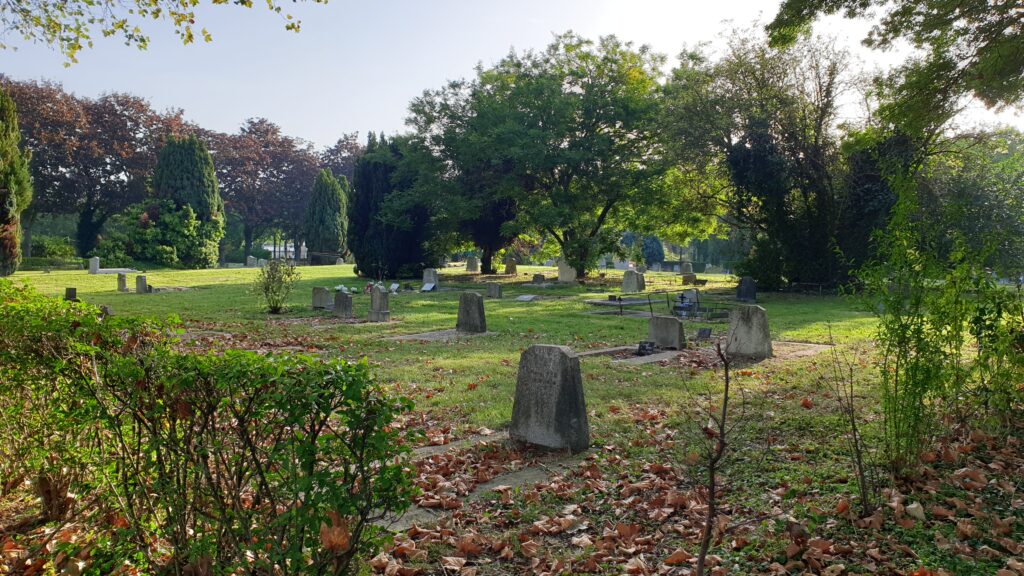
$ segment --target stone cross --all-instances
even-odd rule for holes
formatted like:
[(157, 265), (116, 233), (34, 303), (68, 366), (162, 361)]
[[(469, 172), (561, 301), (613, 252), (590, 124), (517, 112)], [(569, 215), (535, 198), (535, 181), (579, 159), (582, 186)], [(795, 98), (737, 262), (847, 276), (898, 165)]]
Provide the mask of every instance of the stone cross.
[(473, 333), (483, 333), (487, 332), (483, 298), (479, 293), (473, 292), (463, 292), (460, 296), (456, 328), (458, 332)]
[(626, 270), (623, 275), (622, 290), (623, 293), (636, 293), (645, 291), (645, 279), (644, 275), (633, 270)]
[(487, 298), (501, 299), (503, 295), (503, 290), (501, 284), (496, 282), (486, 282), (487, 294)]
[(353, 317), (353, 303), (352, 296), (346, 292), (338, 291), (334, 293), (333, 310), (333, 316), (341, 318), (348, 319)]
[(88, 262), (88, 274), (99, 274), (100, 266), (100, 257), (91, 257)]
[(552, 345), (533, 345), (522, 353), (519, 364), (511, 424), (509, 435), (512, 440), (557, 450), (583, 451), (590, 446), (589, 426), (583, 388), (579, 358), (569, 347)]
[(128, 292), (127, 281), (127, 273), (117, 273), (117, 288), (118, 292)]
[(737, 292), (736, 299), (741, 302), (754, 303), (756, 302), (756, 283), (752, 277), (747, 276), (742, 277), (737, 287)]
[(762, 307), (755, 305), (741, 305), (731, 310), (729, 328), (726, 340), (726, 353), (730, 356), (739, 356), (759, 360), (772, 357), (773, 353), (771, 337), (766, 311)]
[(683, 324), (680, 319), (674, 316), (659, 316), (650, 317), (648, 327), (648, 340), (655, 342), (656, 346), (663, 349), (670, 349), (681, 350), (685, 348), (686, 343)]
[(390, 322), (389, 300), (389, 296), (387, 291), (383, 287), (375, 285), (370, 292), (371, 297), (370, 308), (368, 314), (368, 321), (373, 322)]

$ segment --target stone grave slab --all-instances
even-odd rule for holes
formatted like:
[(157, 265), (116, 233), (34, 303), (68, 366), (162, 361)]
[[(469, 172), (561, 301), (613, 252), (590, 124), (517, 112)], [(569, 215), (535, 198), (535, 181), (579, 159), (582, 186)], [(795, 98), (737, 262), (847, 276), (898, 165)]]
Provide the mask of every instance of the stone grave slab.
[(650, 318), (648, 325), (648, 340), (653, 341), (658, 348), (665, 349), (673, 349), (677, 350), (685, 348), (686, 342), (683, 324), (680, 319), (674, 316), (665, 316), (657, 315)]
[(731, 356), (736, 356), (758, 360), (772, 357), (773, 353), (770, 331), (766, 312), (762, 307), (755, 305), (741, 305), (733, 309), (730, 314), (729, 327), (725, 349), (726, 353)]
[(533, 302), (538, 297), (535, 295), (529, 294), (525, 294), (519, 296), (515, 298), (516, 301), (521, 302)]
[(522, 353), (519, 364), (511, 424), (508, 434), (512, 440), (551, 449), (578, 452), (590, 447), (590, 435), (579, 358), (569, 347), (552, 345), (533, 345)]

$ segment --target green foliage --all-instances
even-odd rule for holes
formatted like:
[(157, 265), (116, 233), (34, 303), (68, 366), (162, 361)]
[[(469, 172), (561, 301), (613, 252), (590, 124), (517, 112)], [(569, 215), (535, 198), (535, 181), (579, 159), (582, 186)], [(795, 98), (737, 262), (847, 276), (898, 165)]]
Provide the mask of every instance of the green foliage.
[(343, 176), (339, 182), (329, 170), (321, 170), (318, 174), (312, 190), (306, 213), (305, 236), (307, 249), (310, 253), (310, 261), (314, 264), (331, 264), (346, 251), (346, 237), (348, 224), (347, 207), (350, 192), (347, 179)]
[(75, 248), (70, 238), (44, 235), (36, 235), (33, 237), (32, 254), (33, 257), (62, 259), (70, 259), (75, 257)]
[(432, 235), (429, 206), (418, 202), (406, 203), (400, 219), (384, 217), (389, 202), (398, 197), (408, 200), (401, 192), (410, 188), (415, 183), (401, 176), (409, 175), (399, 171), (408, 141), (400, 137), (389, 141), (382, 135), (379, 140), (371, 133), (365, 152), (356, 163), (352, 201), (349, 206), (348, 246), (354, 256), (359, 274), (370, 278), (401, 277), (415, 276), (424, 268), (434, 266), (439, 259), (428, 244)]
[(169, 200), (158, 200), (151, 203), (131, 206), (122, 214), (115, 217), (108, 227), (109, 232), (91, 254), (100, 257), (112, 265), (116, 262), (123, 264), (125, 259), (156, 264), (169, 267), (206, 268), (216, 267), (218, 255), (218, 240), (223, 232), (219, 221), (201, 222), (189, 205), (179, 207)]
[(32, 197), (32, 186), (29, 168), (29, 156), (18, 147), (21, 137), (19, 130), (16, 105), (6, 91), (0, 88), (0, 277), (13, 274), (17, 269), (22, 256), (20, 248), (21, 235), (20, 218), (21, 212), (30, 204)]
[(224, 206), (218, 191), (218, 186), (212, 159), (204, 143), (194, 136), (179, 139), (171, 136), (159, 152), (151, 179), (151, 185), (155, 197), (172, 200), (177, 207), (190, 206), (199, 220), (205, 222), (223, 220)]
[[(101, 553), (121, 555), (115, 565), (161, 565), (167, 572), (224, 575), (250, 570), (288, 574), (355, 574), (360, 560), (372, 556), (384, 535), (372, 521), (407, 507), (414, 493), (395, 419), (412, 406), (407, 400), (390, 398), (371, 377), (367, 365), (304, 356), (266, 355), (234, 350), (220, 355), (182, 352), (169, 335), (174, 325), (100, 316), (94, 307), (44, 297), (0, 280), (0, 485), (10, 487), (32, 477), (51, 519), (62, 519), (73, 503), (70, 494), (97, 499), (99, 509), (128, 529), (108, 532)], [(87, 543), (72, 544), (54, 552), (78, 554)], [(153, 541), (166, 542), (170, 548), (153, 548)]]
[(266, 305), (268, 312), (275, 314), (280, 313), (296, 281), (300, 278), (300, 274), (293, 264), (283, 259), (273, 259), (268, 261), (266, 265), (260, 268), (253, 283), (253, 292), (257, 294)]

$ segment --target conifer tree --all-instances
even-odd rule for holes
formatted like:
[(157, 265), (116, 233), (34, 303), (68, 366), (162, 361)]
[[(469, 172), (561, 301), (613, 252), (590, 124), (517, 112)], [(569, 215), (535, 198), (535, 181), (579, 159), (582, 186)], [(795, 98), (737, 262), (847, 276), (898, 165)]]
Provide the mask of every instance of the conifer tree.
[(176, 138), (171, 136), (160, 151), (152, 178), (152, 186), (156, 196), (172, 200), (179, 207), (187, 205), (192, 207), (200, 221), (209, 221), (222, 218), (224, 210), (223, 201), (220, 197), (213, 162), (205, 144), (194, 136)]
[(20, 137), (15, 104), (6, 92), (0, 89), (0, 277), (13, 274), (20, 263), (21, 253), (19, 246), (21, 233), (20, 214), (31, 202), (32, 192), (28, 155), (19, 148)]
[(330, 170), (322, 169), (318, 174), (312, 190), (306, 216), (306, 245), (311, 254), (310, 261), (315, 264), (332, 264), (336, 257), (345, 251), (345, 241), (348, 224), (347, 212), (348, 182), (344, 176), (339, 180), (334, 177)]

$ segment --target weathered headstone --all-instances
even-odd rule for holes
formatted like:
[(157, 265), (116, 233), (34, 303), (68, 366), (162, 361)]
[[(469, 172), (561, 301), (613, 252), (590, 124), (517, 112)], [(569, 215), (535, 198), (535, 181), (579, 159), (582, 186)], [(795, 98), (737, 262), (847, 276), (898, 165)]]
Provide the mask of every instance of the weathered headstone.
[(536, 295), (528, 294), (517, 296), (515, 300), (521, 302), (531, 302), (535, 300), (536, 299)]
[(145, 294), (150, 292), (150, 288), (147, 283), (146, 275), (137, 275), (135, 279), (136, 283), (136, 293), (141, 294)]
[(368, 320), (371, 322), (390, 322), (389, 299), (388, 292), (381, 287), (375, 285), (370, 292), (371, 297), (370, 308), (368, 314)]
[(77, 289), (73, 287), (66, 287), (65, 289), (64, 300), (72, 302), (78, 302), (77, 293)]
[(427, 284), (423, 284), (420, 291), (423, 292), (430, 292), (435, 290), (436, 288), (434, 284), (432, 283), (425, 283)]
[(459, 332), (474, 333), (486, 333), (486, 323), (483, 298), (479, 293), (473, 292), (463, 292), (460, 296), (456, 328)]
[(693, 273), (681, 273), (682, 285), (692, 285), (696, 284), (697, 279), (697, 275)]
[(603, 269), (607, 268), (607, 261), (606, 257), (602, 256), (598, 259), (597, 266), (599, 269)]
[(695, 338), (697, 342), (698, 341), (706, 341), (710, 340), (712, 329), (706, 327), (704, 328), (699, 328)]
[(504, 271), (506, 275), (513, 275), (517, 274), (517, 264), (514, 256), (510, 255), (505, 257), (505, 269)]
[(267, 266), (268, 262), (266, 259), (258, 259), (257, 262), (257, 267), (262, 267), (260, 268)]
[(773, 353), (770, 330), (766, 313), (763, 307), (755, 305), (741, 305), (733, 309), (730, 314), (730, 321), (726, 344), (726, 353), (732, 356), (740, 356), (759, 360), (771, 357)]
[(650, 317), (648, 328), (648, 340), (653, 341), (659, 348), (680, 350), (685, 348), (686, 343), (683, 324), (680, 319), (674, 316), (659, 316)]
[(399, 290), (400, 286), (398, 283), (392, 283), (389, 288), (389, 292), (396, 295)]
[[(423, 272), (423, 278), (422, 283), (424, 289), (421, 291), (432, 291), (437, 289), (440, 287), (438, 273), (435, 268), (426, 268)], [(431, 285), (430, 290), (426, 289), (427, 284)]]
[(88, 274), (99, 274), (100, 268), (100, 257), (91, 257), (88, 262)]
[(623, 293), (634, 293), (643, 292), (645, 289), (645, 280), (644, 275), (632, 270), (626, 270), (623, 275), (622, 290)]
[(353, 302), (351, 294), (342, 291), (338, 291), (334, 293), (333, 310), (333, 316), (341, 318), (348, 319), (353, 317)]
[(471, 256), (467, 258), (466, 265), (466, 269), (467, 273), (479, 273), (479, 260), (476, 256)]
[(737, 289), (736, 299), (740, 302), (755, 303), (756, 301), (756, 283), (752, 277), (745, 276), (740, 279)]
[(681, 274), (691, 274), (694, 272), (693, 267), (691, 262), (682, 262), (681, 267)]
[(568, 283), (575, 282), (577, 278), (577, 274), (575, 268), (571, 267), (568, 263), (561, 259), (557, 262), (558, 272), (558, 282)]
[(546, 345), (533, 345), (522, 353), (519, 365), (511, 425), (509, 435), (512, 440), (558, 450), (568, 449), (574, 452), (585, 450), (590, 446), (589, 428), (579, 358), (570, 348), (564, 346)]
[(333, 305), (333, 300), (328, 289), (324, 287), (314, 287), (312, 290), (312, 308), (315, 310), (329, 310)]
[(532, 278), (532, 282), (536, 284), (540, 284), (545, 282), (546, 280), (545, 276), (542, 274), (534, 274)]
[(487, 297), (490, 298), (501, 299), (503, 295), (503, 290), (501, 284), (496, 282), (486, 282), (487, 292)]
[(128, 292), (127, 281), (127, 273), (117, 273), (117, 288), (118, 292)]
[(246, 259), (246, 267), (253, 268), (251, 267), (256, 267), (258, 262), (257, 258), (253, 256), (248, 256)]
[(652, 271), (657, 272), (661, 272), (662, 270), (662, 264), (659, 262), (655, 262), (657, 263), (652, 264), (651, 269)]

